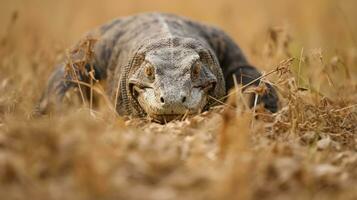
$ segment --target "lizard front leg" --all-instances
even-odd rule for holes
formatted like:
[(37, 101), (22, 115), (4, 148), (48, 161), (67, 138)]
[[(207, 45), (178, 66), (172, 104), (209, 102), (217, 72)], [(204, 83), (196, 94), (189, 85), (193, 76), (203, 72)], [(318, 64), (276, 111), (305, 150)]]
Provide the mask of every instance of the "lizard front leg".
[(251, 100), (249, 103), (250, 107), (253, 107), (255, 103), (259, 104), (262, 103), (266, 109), (274, 113), (278, 111), (278, 105), (279, 99), (276, 90), (268, 83), (263, 82), (259, 79), (261, 76), (261, 74), (256, 68), (249, 65), (245, 65), (247, 66), (241, 66), (233, 68), (227, 73), (226, 80), (226, 86), (229, 90), (235, 86), (234, 79), (236, 79), (238, 84), (245, 86), (249, 85), (254, 86), (258, 86), (262, 84), (265, 86), (265, 90), (260, 95), (259, 94), (257, 99), (253, 98)]
[[(225, 79), (226, 89), (228, 91), (235, 87), (234, 80), (234, 76), (238, 84), (246, 85), (250, 84), (257, 87), (260, 83), (259, 76), (260, 78), (261, 74), (257, 69), (249, 64), (240, 48), (238, 46), (226, 33), (217, 28), (204, 26), (203, 28), (209, 33), (205, 35), (207, 40), (216, 54), (220, 64)], [(255, 103), (263, 103), (266, 109), (272, 112), (277, 112), (278, 108), (279, 99), (276, 91), (270, 84), (266, 83), (261, 83), (266, 85), (266, 89), (265, 93), (258, 96), (257, 102), (255, 102), (254, 98), (251, 99), (250, 106), (253, 106)]]

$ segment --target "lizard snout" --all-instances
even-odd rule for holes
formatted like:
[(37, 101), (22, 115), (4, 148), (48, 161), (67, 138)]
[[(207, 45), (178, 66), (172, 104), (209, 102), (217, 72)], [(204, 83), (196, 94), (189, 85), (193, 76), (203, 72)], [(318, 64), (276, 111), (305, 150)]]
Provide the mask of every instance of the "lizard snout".
[(190, 97), (189, 92), (181, 91), (178, 92), (174, 90), (170, 90), (166, 92), (160, 92), (159, 99), (158, 97), (158, 102), (161, 108), (165, 113), (170, 114), (181, 114), (186, 112), (189, 108), (189, 106), (185, 103), (187, 103)]
[(182, 94), (176, 97), (172, 97), (161, 95), (160, 98), (160, 103), (164, 106), (168, 104), (183, 104), (185, 103), (187, 98), (187, 94)]

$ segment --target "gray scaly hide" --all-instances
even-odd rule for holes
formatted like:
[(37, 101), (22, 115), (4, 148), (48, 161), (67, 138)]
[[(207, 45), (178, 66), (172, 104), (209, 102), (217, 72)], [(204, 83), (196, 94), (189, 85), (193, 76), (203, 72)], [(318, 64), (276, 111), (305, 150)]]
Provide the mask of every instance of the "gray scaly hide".
[[(212, 98), (208, 98), (208, 95), (218, 99), (225, 95), (230, 88), (234, 87), (233, 76), (235, 76), (239, 83), (244, 85), (259, 77), (260, 73), (248, 63), (240, 49), (229, 36), (219, 29), (170, 14), (154, 13), (148, 13), (117, 19), (100, 27), (88, 35), (95, 35), (98, 39), (94, 47), (94, 57), (88, 63), (94, 67), (96, 80), (107, 80), (107, 92), (117, 106), (117, 112), (121, 115), (126, 115), (136, 117), (143, 117), (153, 112), (153, 115), (183, 114), (185, 108), (197, 106), (191, 110), (196, 113), (208, 108), (212, 102)], [(41, 112), (45, 112), (50, 103), (59, 105), (65, 92), (76, 85), (62, 80), (71, 78), (65, 75), (64, 68), (66, 63), (62, 63), (50, 78), (47, 89), (42, 97), (39, 108)], [(259, 97), (259, 102), (264, 103), (265, 108), (273, 112), (277, 111), (278, 99), (274, 88), (267, 84), (268, 90), (266, 94)], [(155, 67), (155, 78), (152, 82), (143, 75), (146, 61)], [(193, 77), (190, 66), (198, 59), (201, 67), (196, 81)], [(133, 93), (134, 88), (140, 87), (139, 91), (146, 90), (138, 98)], [(212, 88), (203, 92), (205, 84), (211, 84)], [(85, 78), (79, 76), (80, 80), (86, 82)]]

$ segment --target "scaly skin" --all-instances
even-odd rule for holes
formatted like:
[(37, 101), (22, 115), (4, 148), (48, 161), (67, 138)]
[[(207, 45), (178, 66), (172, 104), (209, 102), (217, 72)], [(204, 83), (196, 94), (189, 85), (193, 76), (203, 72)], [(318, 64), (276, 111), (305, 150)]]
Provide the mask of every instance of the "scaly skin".
[[(156, 13), (148, 13), (114, 20), (100, 27), (88, 35), (96, 35), (98, 39), (94, 47), (94, 57), (86, 64), (94, 67), (96, 79), (107, 81), (109, 95), (117, 105), (117, 112), (121, 115), (136, 117), (150, 116), (160, 121), (174, 118), (178, 115), (194, 114), (206, 109), (214, 102), (213, 98), (219, 99), (226, 95), (227, 91), (234, 87), (233, 76), (235, 76), (239, 84), (247, 84), (261, 75), (257, 70), (249, 64), (240, 49), (229, 36), (217, 28), (192, 21), (186, 18), (168, 14)], [(77, 85), (69, 81), (71, 77), (65, 74), (64, 68), (66, 63), (61, 63), (49, 80), (48, 87), (41, 99), (39, 108), (40, 112), (46, 112), (48, 105), (52, 104), (59, 106), (65, 93), (71, 88)], [(272, 112), (277, 112), (278, 98), (273, 87), (267, 84), (268, 89), (267, 93), (259, 97), (259, 102), (263, 102), (265, 107)], [(78, 76), (79, 81), (88, 82), (86, 78)], [(254, 85), (260, 84), (257, 80)]]

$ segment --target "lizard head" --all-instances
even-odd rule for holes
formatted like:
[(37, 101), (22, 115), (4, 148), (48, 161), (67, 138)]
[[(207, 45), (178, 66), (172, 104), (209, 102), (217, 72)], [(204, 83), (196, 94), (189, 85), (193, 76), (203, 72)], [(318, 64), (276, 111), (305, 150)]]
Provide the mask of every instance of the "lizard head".
[(217, 82), (217, 78), (211, 70), (213, 62), (210, 57), (203, 52), (199, 52), (195, 49), (187, 46), (171, 46), (162, 46), (157, 48), (153, 48), (145, 53), (144, 58), (139, 66), (129, 79), (129, 89), (132, 96), (147, 115), (156, 120), (161, 122), (168, 121), (175, 119), (181, 119), (182, 116), (195, 114), (201, 112), (205, 107), (209, 101), (209, 96), (216, 88)]

